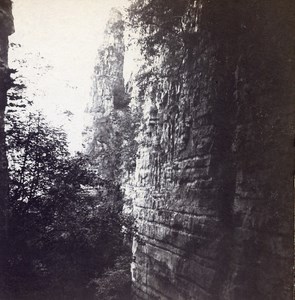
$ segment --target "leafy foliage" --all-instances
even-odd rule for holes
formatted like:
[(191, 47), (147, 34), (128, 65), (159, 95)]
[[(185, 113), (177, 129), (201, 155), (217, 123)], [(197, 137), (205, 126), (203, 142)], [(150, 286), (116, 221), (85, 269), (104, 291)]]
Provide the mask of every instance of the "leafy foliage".
[(133, 111), (128, 107), (121, 110), (113, 110), (108, 118), (105, 119), (103, 123), (94, 123), (95, 128), (96, 128), (94, 137), (89, 144), (89, 155), (92, 159), (91, 164), (108, 179), (119, 184), (123, 173), (128, 176), (134, 171), (135, 167), (136, 155), (138, 144), (135, 138), (139, 126), (141, 110)]
[(136, 155), (138, 147), (138, 144), (136, 140), (137, 131), (139, 127), (141, 113), (140, 109), (135, 110), (131, 110), (130, 107), (126, 107), (122, 116), (116, 110), (112, 112), (111, 118), (112, 122), (113, 129), (115, 133), (114, 141), (116, 142), (115, 147), (115, 154), (118, 158), (118, 163), (115, 167), (119, 170), (120, 174), (124, 171), (128, 176), (134, 172), (136, 164)]
[(130, 300), (130, 276), (129, 272), (130, 266), (130, 259), (131, 261), (130, 253), (125, 254), (125, 256), (123, 252), (123, 255), (119, 256), (116, 260), (114, 266), (108, 270), (99, 278), (95, 280), (93, 284), (95, 288), (97, 299), (112, 300)]
[(147, 57), (157, 55), (165, 46), (171, 52), (175, 53), (182, 44), (181, 34), (184, 30), (182, 22), (183, 17), (189, 2), (188, 0), (134, 0), (128, 9), (129, 15), (129, 19), (133, 28), (137, 29), (141, 36), (139, 41)]
[(118, 256), (127, 251), (124, 242), (126, 235), (122, 230), (122, 226), (132, 226), (127, 217), (122, 215), (123, 202), (119, 186), (115, 183), (103, 179), (89, 170), (89, 159), (80, 153), (73, 157), (68, 154), (66, 136), (62, 129), (54, 127), (47, 122), (41, 113), (29, 113), (20, 115), (17, 108), (8, 114), (7, 123), (7, 142), (10, 177), (10, 215), (9, 222), (7, 262), (5, 270), (8, 290), (12, 293), (12, 298), (16, 300), (35, 299), (95, 299), (96, 288), (91, 283), (114, 265)]
[(181, 75), (185, 69), (184, 64), (191, 47), (188, 42), (191, 38), (190, 27), (195, 26), (186, 21), (191, 6), (194, 1), (188, 0), (134, 0), (128, 10), (129, 21), (132, 29), (137, 33), (137, 40), (144, 58), (144, 62), (137, 78), (138, 84), (143, 91), (148, 86), (153, 85), (163, 78), (167, 78), (171, 81), (179, 81)]
[(9, 160), (11, 164), (10, 172), (12, 180), (11, 185), (11, 197), (12, 201), (18, 200), (21, 203), (25, 203), (27, 207), (36, 200), (43, 197), (50, 192), (51, 188), (55, 185), (56, 178), (60, 174), (67, 168), (65, 160), (68, 155), (66, 144), (65, 133), (59, 128), (50, 127), (43, 117), (40, 113), (29, 113), (26, 119), (21, 116), (14, 118), (10, 123), (7, 130), (8, 152)]

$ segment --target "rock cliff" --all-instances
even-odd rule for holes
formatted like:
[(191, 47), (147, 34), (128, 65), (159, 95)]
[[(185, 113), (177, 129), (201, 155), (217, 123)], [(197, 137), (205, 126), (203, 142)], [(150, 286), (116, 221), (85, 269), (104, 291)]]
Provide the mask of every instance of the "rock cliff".
[[(11, 1), (7, 0), (2, 0), (0, 3), (0, 246), (0, 269), (2, 269), (3, 258), (5, 255), (5, 251), (4, 247), (5, 243), (5, 238), (7, 210), (8, 184), (8, 176), (6, 150), (5, 144), (4, 119), (4, 114), (7, 101), (7, 91), (10, 87), (10, 72), (8, 66), (8, 36), (13, 33), (14, 29), (11, 7)], [(3, 291), (4, 291), (2, 273), (0, 276), (0, 298), (4, 300)]]
[[(132, 205), (142, 243), (133, 242), (134, 261), (132, 265), (134, 299), (162, 299), (166, 300), (215, 299), (291, 299), (292, 292), (293, 238), (293, 184), (294, 83), (291, 79), (294, 74), (293, 32), (294, 24), (294, 6), (291, 1), (247, 2), (229, 0), (220, 2), (193, 0), (182, 20), (187, 31), (185, 47), (187, 48), (181, 62), (182, 67), (174, 77), (169, 77), (170, 67), (167, 53), (162, 53), (160, 59), (152, 64), (152, 70), (158, 73), (157, 79), (132, 89), (133, 81), (124, 89), (123, 71), (124, 55), (123, 29), (112, 20), (107, 26), (116, 31), (107, 31), (108, 41), (99, 53), (94, 79), (93, 103), (89, 111), (94, 119), (88, 150), (100, 170), (117, 170), (108, 176), (115, 179), (125, 160), (121, 149), (129, 149), (124, 155), (134, 162), (136, 150), (136, 167), (129, 168), (128, 196), (132, 198)], [(129, 104), (130, 97), (137, 108), (136, 118)], [(127, 132), (129, 137), (117, 139)], [(125, 119), (133, 121), (122, 126)]]
[[(184, 60), (184, 69), (174, 81), (167, 78), (158, 81), (145, 90), (145, 100), (151, 107), (145, 111), (136, 168), (134, 202), (134, 211), (144, 244), (134, 243), (133, 283), (136, 299), (215, 299), (291, 299), (292, 289), (292, 216), (293, 204), (292, 195), (293, 149), (292, 143), (294, 128), (294, 85), (290, 79), (294, 74), (294, 55), (291, 50), (294, 39), (290, 36), (292, 19), (289, 0), (283, 3), (272, 1), (267, 3), (226, 1), (221, 3), (205, 1), (195, 1), (195, 5), (190, 7), (184, 24), (194, 24), (188, 33), (190, 49)], [(164, 76), (168, 66), (162, 65), (160, 71)]]
[(117, 9), (112, 9), (108, 23), (105, 30), (104, 41), (98, 52), (96, 65), (94, 69), (92, 95), (92, 102), (86, 112), (90, 115), (90, 123), (85, 132), (86, 153), (92, 158), (92, 168), (107, 178), (115, 181), (119, 176), (121, 148), (121, 129), (120, 124), (125, 118), (128, 101), (125, 91), (123, 74), (124, 54), (125, 49), (124, 40), (124, 26), (121, 13)]

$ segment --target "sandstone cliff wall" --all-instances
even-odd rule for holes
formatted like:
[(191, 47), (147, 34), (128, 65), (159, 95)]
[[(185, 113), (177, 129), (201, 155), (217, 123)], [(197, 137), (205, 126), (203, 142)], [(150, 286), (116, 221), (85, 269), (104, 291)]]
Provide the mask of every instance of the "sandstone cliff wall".
[(169, 62), (166, 52), (150, 67), (159, 74), (157, 79), (143, 85), (136, 83), (136, 77), (148, 76), (143, 74), (134, 75), (124, 88), (123, 70), (125, 50), (121, 15), (115, 10), (106, 30), (106, 42), (99, 52), (94, 78), (93, 102), (89, 110), (93, 123), (88, 129), (88, 152), (93, 159), (93, 167), (110, 179), (119, 181), (123, 179), (126, 197), (132, 198), (132, 210), (137, 221), (141, 244), (134, 240), (133, 249), (132, 278), (135, 299), (161, 299), (165, 300), (216, 299), (252, 300), (265, 299), (292, 299), (293, 233), (293, 187), (294, 155), (293, 144), (294, 122), (294, 35), (294, 4), (291, 0), (281, 1), (193, 1), (183, 19), (183, 25), (186, 31), (182, 64), (176, 77), (167, 76), (172, 64), (179, 61), (179, 57)]
[[(294, 55), (292, 51), (294, 24), (294, 5), (289, 1), (229, 1), (196, 1), (190, 12), (196, 18), (189, 37), (191, 48), (185, 59), (185, 71), (180, 74), (177, 81), (162, 79), (142, 91), (145, 104), (135, 176), (132, 185), (134, 190), (133, 199), (134, 210), (143, 244), (135, 242), (133, 246), (134, 261), (132, 265), (135, 299), (168, 299), (172, 300), (205, 299), (292, 299), (292, 257), (293, 253), (292, 236), (292, 220), (293, 202), (292, 195), (294, 112)], [(165, 66), (160, 67), (165, 76)]]

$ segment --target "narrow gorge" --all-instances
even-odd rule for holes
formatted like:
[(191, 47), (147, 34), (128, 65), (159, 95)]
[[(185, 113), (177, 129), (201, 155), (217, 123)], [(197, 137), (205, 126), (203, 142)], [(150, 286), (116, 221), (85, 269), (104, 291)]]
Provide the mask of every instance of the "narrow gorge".
[[(132, 298), (138, 300), (292, 300), (293, 286), (293, 232), (294, 192), (293, 187), (294, 165), (294, 51), (295, 5), (291, 0), (247, 1), (226, 0), (222, 1), (194, 0), (172, 1), (133, 1), (129, 11), (129, 19), (117, 9), (112, 9), (106, 28), (104, 42), (98, 51), (92, 81), (91, 102), (86, 110), (88, 124), (84, 131), (85, 152), (90, 158), (90, 169), (105, 179), (120, 185), (125, 201), (124, 213), (133, 216), (137, 230), (132, 245), (131, 275), (132, 279)], [(6, 98), (8, 37), (13, 31), (10, 0), (0, 2), (0, 78), (1, 82), (0, 97), (0, 162), (1, 242), (5, 235), (5, 201), (8, 191), (7, 163), (5, 154), (4, 113)], [(127, 56), (137, 62), (137, 67), (130, 74)], [(132, 45), (141, 45), (141, 53), (132, 52)]]

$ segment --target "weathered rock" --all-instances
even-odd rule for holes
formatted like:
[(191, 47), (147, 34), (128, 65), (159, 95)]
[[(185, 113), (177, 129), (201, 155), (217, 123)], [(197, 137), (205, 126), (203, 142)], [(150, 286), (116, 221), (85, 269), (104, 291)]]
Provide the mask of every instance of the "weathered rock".
[(0, 298), (5, 300), (4, 287), (3, 269), (3, 265), (5, 258), (5, 248), (6, 242), (5, 242), (7, 226), (7, 212), (8, 190), (8, 186), (9, 182), (8, 177), (8, 166), (6, 154), (5, 137), (4, 125), (5, 127), (4, 116), (5, 109), (7, 102), (7, 91), (10, 87), (10, 74), (8, 66), (8, 36), (13, 33), (14, 29), (13, 24), (13, 20), (11, 8), (11, 1), (3, 0), (0, 3)]
[(120, 126), (121, 120), (125, 118), (129, 100), (125, 92), (123, 72), (124, 56), (125, 47), (124, 42), (124, 24), (122, 18), (122, 14), (116, 9), (112, 9), (109, 20), (106, 26), (103, 45), (99, 48), (96, 65), (94, 69), (92, 95), (92, 103), (87, 111), (92, 119), (90, 125), (85, 131), (87, 148), (86, 151), (92, 159), (92, 167), (99, 173), (106, 178), (113, 180), (118, 177), (118, 172), (120, 168), (120, 149), (122, 142), (119, 137), (121, 130)]
[[(139, 143), (135, 172), (124, 185), (128, 197), (132, 198), (133, 212), (136, 218), (142, 243), (134, 241), (132, 271), (135, 299), (168, 299), (172, 300), (209, 299), (257, 300), (262, 299), (291, 299), (292, 291), (293, 239), (293, 182), (294, 82), (294, 33), (294, 4), (290, 1), (204, 1), (193, 1), (183, 20), (183, 26), (188, 29), (184, 41), (189, 50), (183, 60), (184, 68), (179, 74), (177, 80), (166, 77), (170, 65), (164, 65), (166, 53), (152, 67), (160, 73), (160, 79), (139, 89), (130, 81), (125, 92), (123, 78), (124, 46), (121, 25), (115, 26), (118, 15), (116, 11), (106, 30), (107, 39), (104, 46), (99, 52), (94, 78), (93, 103), (89, 111), (93, 117), (93, 128), (90, 145), (88, 149), (94, 160), (94, 166), (103, 171), (122, 169), (125, 159), (112, 160), (124, 149), (133, 148), (128, 153), (132, 160), (137, 148), (133, 142)], [(133, 130), (128, 138), (118, 139), (131, 126), (122, 126), (122, 122), (134, 114), (128, 108), (129, 98), (138, 106), (139, 130)]]
[[(294, 156), (292, 144), (294, 129), (294, 54), (291, 49), (294, 44), (294, 4), (289, 1), (280, 2), (230, 1), (198, 1), (198, 5), (190, 8), (200, 11), (190, 14), (200, 16), (191, 35), (191, 54), (186, 59), (186, 71), (181, 74), (178, 81), (160, 80), (144, 92), (145, 105), (142, 126), (135, 176), (132, 185), (134, 212), (144, 244), (134, 244), (134, 262), (132, 266), (135, 299), (169, 299), (173, 300), (204, 299), (292, 299), (293, 225), (292, 177)], [(161, 66), (163, 75), (165, 75), (165, 66)]]

